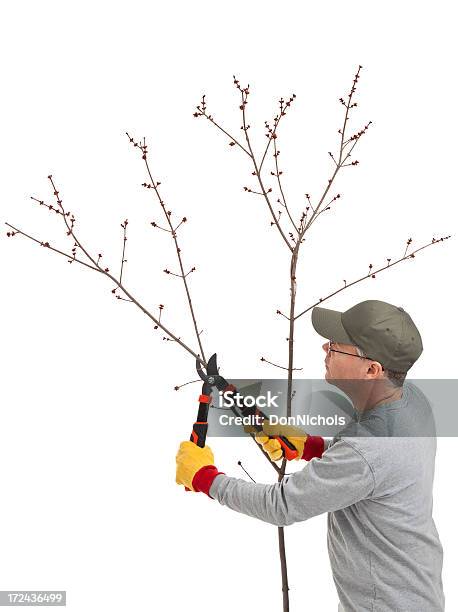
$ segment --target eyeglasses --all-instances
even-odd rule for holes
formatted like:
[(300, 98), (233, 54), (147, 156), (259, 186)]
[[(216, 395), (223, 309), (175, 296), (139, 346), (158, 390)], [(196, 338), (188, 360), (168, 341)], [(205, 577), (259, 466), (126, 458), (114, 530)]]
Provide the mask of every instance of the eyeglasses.
[[(373, 361), (377, 361), (369, 357), (364, 357), (350, 353), (342, 351), (332, 348), (332, 345), (335, 344), (331, 338), (328, 342), (328, 349), (327, 351), (328, 357), (331, 352), (334, 352), (348, 355), (358, 357), (362, 359), (368, 359)], [(382, 368), (384, 372), (384, 368), (382, 364), (380, 364)]]

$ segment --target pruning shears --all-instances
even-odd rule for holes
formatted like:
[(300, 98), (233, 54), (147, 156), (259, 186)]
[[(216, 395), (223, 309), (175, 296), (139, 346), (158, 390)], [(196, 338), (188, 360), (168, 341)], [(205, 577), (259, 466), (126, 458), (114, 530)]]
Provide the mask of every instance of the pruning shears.
[[(208, 426), (208, 413), (211, 401), (211, 396), (212, 388), (215, 387), (224, 393), (229, 392), (233, 394), (237, 393), (236, 387), (223, 378), (219, 373), (217, 365), (217, 355), (213, 354), (207, 363), (206, 374), (200, 361), (196, 359), (196, 370), (203, 382), (201, 395), (199, 397), (199, 406), (197, 419), (193, 426), (190, 440), (198, 446), (203, 448), (205, 445)], [(240, 410), (243, 416), (250, 416), (257, 415), (258, 419), (253, 419), (254, 427), (257, 431), (262, 431), (262, 425), (256, 424), (257, 420), (261, 421), (268, 418), (257, 406), (251, 407), (246, 406), (242, 397), (240, 402), (242, 406)], [(289, 460), (295, 459), (298, 455), (296, 447), (284, 436), (270, 436), (279, 442), (283, 450), (284, 456)]]
[(207, 364), (207, 372), (205, 373), (202, 365), (198, 359), (196, 359), (196, 369), (199, 376), (203, 381), (202, 387), (202, 391), (199, 397), (199, 408), (196, 422), (194, 424), (190, 439), (193, 442), (198, 446), (203, 448), (205, 444), (208, 426), (208, 413), (211, 401), (211, 393), (213, 386), (217, 386), (218, 371), (217, 366), (217, 358), (215, 353), (209, 360)]

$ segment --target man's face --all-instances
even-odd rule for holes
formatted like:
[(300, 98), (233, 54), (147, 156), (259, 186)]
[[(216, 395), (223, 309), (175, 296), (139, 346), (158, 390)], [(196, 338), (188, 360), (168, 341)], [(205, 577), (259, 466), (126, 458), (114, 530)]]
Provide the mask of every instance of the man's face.
[[(380, 399), (402, 397), (402, 390), (397, 388), (394, 392), (386, 377), (385, 373), (380, 363), (371, 359), (361, 358), (353, 345), (332, 342), (332, 350), (328, 353), (329, 341), (321, 346), (326, 353), (325, 362), (326, 368), (325, 379), (328, 383), (337, 387), (351, 398), (357, 411), (372, 406), (375, 402), (380, 403)], [(334, 351), (344, 351), (342, 353)]]
[(351, 379), (358, 380), (367, 378), (368, 369), (371, 364), (370, 360), (362, 359), (358, 356), (356, 349), (353, 345), (332, 342), (332, 349), (351, 354), (349, 355), (331, 351), (328, 355), (329, 341), (321, 346), (326, 353), (325, 364), (326, 366), (325, 379)]

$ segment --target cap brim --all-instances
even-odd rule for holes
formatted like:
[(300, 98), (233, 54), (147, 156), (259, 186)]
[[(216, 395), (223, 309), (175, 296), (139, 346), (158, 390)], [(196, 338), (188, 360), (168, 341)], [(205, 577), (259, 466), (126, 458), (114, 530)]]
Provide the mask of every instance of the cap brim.
[(341, 321), (342, 313), (338, 311), (318, 307), (314, 307), (312, 311), (312, 325), (317, 333), (327, 339), (331, 339), (336, 342), (344, 344), (355, 344), (348, 335), (343, 326)]

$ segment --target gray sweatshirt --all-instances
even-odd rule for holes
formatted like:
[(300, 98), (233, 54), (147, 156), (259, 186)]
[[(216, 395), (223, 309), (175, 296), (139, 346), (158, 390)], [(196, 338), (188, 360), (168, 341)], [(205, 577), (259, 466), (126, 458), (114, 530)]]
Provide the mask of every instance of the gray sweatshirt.
[(221, 474), (214, 479), (209, 492), (210, 496), (231, 509), (278, 526), (287, 526), (327, 512), (328, 549), (333, 576), (342, 608), (347, 612), (444, 612), (444, 598), (441, 575), (443, 551), (432, 515), (432, 494), (436, 447), (435, 427), (430, 404), (418, 387), (406, 381), (401, 400), (378, 406), (361, 414), (355, 412), (354, 419), (328, 445), (321, 458), (314, 458), (301, 470), (272, 485), (255, 484)]

